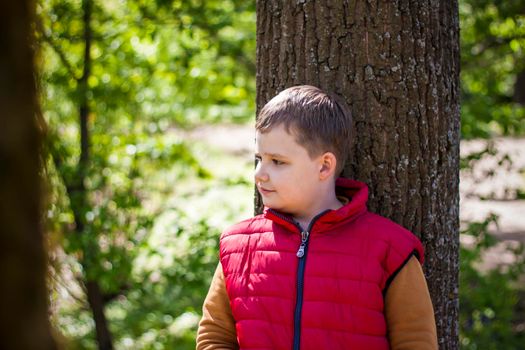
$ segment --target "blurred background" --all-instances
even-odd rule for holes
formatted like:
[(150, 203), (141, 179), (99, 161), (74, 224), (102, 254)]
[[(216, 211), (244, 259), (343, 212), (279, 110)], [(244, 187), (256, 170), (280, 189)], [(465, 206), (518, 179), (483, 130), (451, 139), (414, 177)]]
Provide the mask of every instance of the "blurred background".
[[(38, 0), (35, 30), (41, 107), (47, 125), (46, 152), (46, 238), (51, 263), (48, 280), (52, 323), (62, 344), (68, 349), (97, 349), (95, 327), (106, 327), (115, 349), (193, 349), (201, 306), (217, 262), (219, 233), (226, 227), (253, 214), (253, 185), (252, 180), (255, 104), (255, 1), (225, 0), (132, 0), (91, 1), (69, 0)], [(463, 349), (519, 349), (525, 344), (525, 257), (523, 249), (525, 230), (525, 1), (500, 2), (479, 0), (460, 0), (461, 42), (461, 212), (460, 339)], [(86, 46), (92, 54), (86, 59)]]

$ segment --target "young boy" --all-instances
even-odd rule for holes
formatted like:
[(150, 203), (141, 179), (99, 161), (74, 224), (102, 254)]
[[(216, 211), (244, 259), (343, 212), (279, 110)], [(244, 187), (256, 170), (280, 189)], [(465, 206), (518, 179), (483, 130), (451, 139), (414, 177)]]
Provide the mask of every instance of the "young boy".
[(392, 221), (367, 211), (368, 188), (363, 182), (338, 177), (348, 156), (352, 125), (351, 117), (345, 104), (337, 98), (311, 86), (296, 86), (283, 91), (264, 106), (256, 123), (256, 161), (255, 181), (265, 207), (263, 214), (241, 222), (222, 233), (220, 241), (220, 260), (203, 307), (203, 314), (197, 334), (197, 349), (418, 349), (437, 349), (436, 329), (432, 305), (422, 270), (423, 248), (417, 237)]

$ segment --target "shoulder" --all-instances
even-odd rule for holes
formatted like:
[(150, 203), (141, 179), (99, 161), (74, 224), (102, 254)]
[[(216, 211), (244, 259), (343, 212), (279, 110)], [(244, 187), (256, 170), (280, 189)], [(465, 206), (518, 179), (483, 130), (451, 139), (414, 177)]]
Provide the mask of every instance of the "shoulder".
[(272, 222), (261, 215), (256, 216), (239, 222), (229, 227), (222, 232), (219, 243), (219, 253), (222, 262), (226, 256), (233, 254), (246, 254), (255, 248), (261, 242), (260, 237), (262, 233), (272, 232)]
[(368, 233), (388, 241), (396, 241), (400, 240), (405, 241), (405, 240), (412, 241), (419, 241), (418, 237), (416, 236), (409, 230), (397, 223), (387, 218), (377, 214), (369, 212), (363, 216), (362, 223), (366, 225)]
[(362, 219), (367, 228), (367, 234), (371, 238), (385, 242), (388, 246), (391, 255), (398, 255), (402, 258), (406, 258), (409, 255), (415, 255), (421, 263), (423, 262), (424, 252), (423, 246), (419, 238), (409, 230), (389, 219), (380, 215), (374, 213), (368, 212)]
[(268, 230), (272, 223), (261, 214), (254, 217), (243, 220), (229, 227), (222, 232), (221, 237), (221, 241), (226, 238), (237, 235), (243, 235), (263, 232)]

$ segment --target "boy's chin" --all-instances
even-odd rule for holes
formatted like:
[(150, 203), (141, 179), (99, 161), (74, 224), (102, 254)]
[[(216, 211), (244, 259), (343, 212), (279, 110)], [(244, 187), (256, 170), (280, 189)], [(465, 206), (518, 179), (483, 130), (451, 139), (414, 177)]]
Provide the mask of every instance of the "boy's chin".
[(268, 208), (274, 210), (280, 211), (280, 207), (274, 203), (271, 202), (273, 201), (268, 201), (263, 199), (263, 205)]
[(282, 207), (284, 206), (275, 205), (275, 203), (264, 203), (264, 200), (263, 202), (264, 206), (268, 208), (279, 212), (286, 213), (286, 208)]

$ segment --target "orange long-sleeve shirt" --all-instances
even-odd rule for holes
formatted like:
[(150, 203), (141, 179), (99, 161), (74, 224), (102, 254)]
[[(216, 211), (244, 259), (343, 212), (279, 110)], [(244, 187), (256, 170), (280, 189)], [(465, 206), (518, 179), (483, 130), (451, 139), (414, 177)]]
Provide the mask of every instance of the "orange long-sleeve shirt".
[[(425, 278), (420, 263), (416, 258), (412, 257), (396, 276), (387, 290), (385, 298), (385, 314), (391, 350), (438, 350), (436, 328), (433, 309)], [(236, 337), (235, 323), (226, 290), (222, 268), (219, 262), (208, 293), (203, 305), (203, 315), (199, 325), (197, 336), (197, 350), (239, 349)]]

